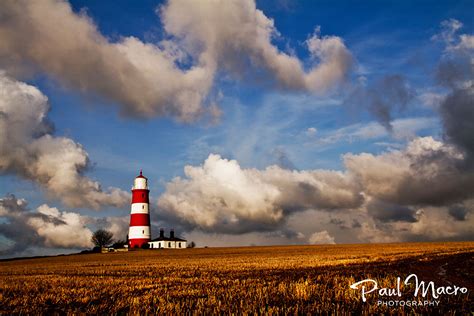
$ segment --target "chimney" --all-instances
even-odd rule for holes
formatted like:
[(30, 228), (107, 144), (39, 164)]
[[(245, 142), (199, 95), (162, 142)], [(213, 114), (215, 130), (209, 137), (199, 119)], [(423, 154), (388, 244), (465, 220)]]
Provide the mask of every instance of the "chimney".
[(175, 238), (174, 233), (174, 229), (171, 229), (170, 232), (170, 238)]
[(164, 229), (162, 228), (160, 228), (160, 233), (159, 237), (162, 238), (164, 237)]

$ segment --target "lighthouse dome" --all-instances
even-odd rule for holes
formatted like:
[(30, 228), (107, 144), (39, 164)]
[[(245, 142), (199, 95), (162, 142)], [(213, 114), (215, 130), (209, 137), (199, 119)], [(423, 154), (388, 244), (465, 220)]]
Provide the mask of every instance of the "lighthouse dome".
[(135, 178), (134, 183), (133, 189), (148, 189), (147, 178), (142, 174), (142, 170), (140, 170), (140, 174)]

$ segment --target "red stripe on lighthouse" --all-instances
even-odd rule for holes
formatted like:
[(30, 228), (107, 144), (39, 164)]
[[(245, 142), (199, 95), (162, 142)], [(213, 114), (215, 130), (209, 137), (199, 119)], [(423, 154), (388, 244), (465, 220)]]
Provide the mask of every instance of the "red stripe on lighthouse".
[(149, 203), (149, 190), (145, 189), (133, 189), (132, 192), (132, 204), (135, 203)]
[(150, 218), (149, 214), (137, 213), (133, 214), (131, 214), (130, 221), (130, 226), (149, 226), (150, 224)]
[(129, 247), (132, 248), (140, 248), (145, 244), (151, 240), (149, 239), (130, 239), (129, 242)]

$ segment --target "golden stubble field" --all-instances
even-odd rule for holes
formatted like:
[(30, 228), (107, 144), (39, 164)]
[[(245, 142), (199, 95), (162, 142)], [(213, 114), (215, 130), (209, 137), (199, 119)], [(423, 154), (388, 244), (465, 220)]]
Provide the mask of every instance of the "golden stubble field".
[[(180, 314), (184, 313), (229, 314), (256, 313), (275, 314), (288, 313), (311, 314), (323, 312), (353, 313), (407, 313), (468, 314), (473, 310), (472, 291), (474, 283), (474, 242), (422, 243), (359, 245), (289, 246), (267, 247), (218, 248), (173, 250), (145, 250), (120, 253), (74, 255), (0, 262), (0, 314), (23, 313), (129, 313), (133, 314), (154, 313)], [(469, 291), (466, 295), (441, 295), (438, 307), (397, 307), (377, 306), (377, 294), (369, 294), (367, 303), (362, 302), (360, 292), (349, 288), (350, 284), (368, 278), (376, 279), (381, 287), (395, 287), (397, 275), (403, 278), (415, 272), (422, 281), (434, 281), (437, 286), (454, 284), (466, 287)], [(403, 299), (414, 300), (412, 291), (405, 287)]]

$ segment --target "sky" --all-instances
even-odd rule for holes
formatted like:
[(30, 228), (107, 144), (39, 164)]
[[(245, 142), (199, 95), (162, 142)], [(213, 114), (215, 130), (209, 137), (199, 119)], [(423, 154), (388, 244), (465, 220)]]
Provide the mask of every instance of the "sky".
[(124, 240), (128, 230), (131, 184), (141, 168), (150, 181), (152, 236), (162, 228), (174, 230), (200, 247), (290, 244), (312, 244), (468, 240), (474, 239), (474, 83), (474, 1), (209, 1), (121, 1), (7, 0), (0, 3), (0, 254), (2, 258), (76, 252), (91, 247), (90, 235), (100, 227), (112, 231), (116, 240)]

